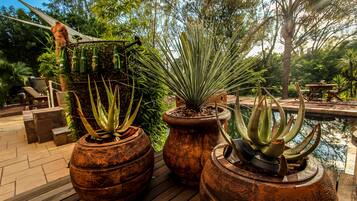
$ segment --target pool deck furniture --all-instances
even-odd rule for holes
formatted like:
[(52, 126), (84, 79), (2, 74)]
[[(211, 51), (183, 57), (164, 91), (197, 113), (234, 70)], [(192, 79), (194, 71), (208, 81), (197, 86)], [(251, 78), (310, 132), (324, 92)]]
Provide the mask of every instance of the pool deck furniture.
[(330, 84), (320, 83), (316, 84), (306, 84), (305, 87), (308, 88), (309, 92), (308, 91), (307, 97), (308, 101), (313, 101), (322, 100), (322, 99), (326, 93), (329, 96), (327, 100), (329, 101), (333, 98), (331, 97), (335, 97), (339, 100), (342, 100), (336, 95), (339, 93), (332, 93), (336, 91), (337, 90), (333, 90), (333, 89), (338, 86), (335, 84)]
[[(52, 130), (55, 128), (61, 128), (66, 126), (66, 123), (64, 113), (64, 109), (60, 107), (55, 107), (51, 108), (47, 108), (39, 109), (24, 111), (23, 113), (23, 117), (28, 143), (38, 142), (41, 143), (46, 142), (52, 140), (54, 135)], [(55, 130), (55, 134), (60, 134), (64, 132)], [(58, 144), (64, 144), (59, 142)]]
[[(23, 87), (23, 88), (27, 95), (26, 98), (26, 102), (28, 102), (30, 107), (40, 107), (47, 106), (47, 96), (40, 93), (35, 90), (34, 88), (30, 87)], [(39, 102), (36, 105), (35, 103), (34, 105), (35, 101)]]
[[(149, 185), (145, 192), (141, 195), (143, 196), (138, 200), (143, 201), (199, 201), (198, 189), (182, 185), (175, 180), (166, 166), (163, 160), (162, 156), (162, 152), (157, 152), (159, 153), (155, 153), (155, 163), (153, 176)], [(42, 186), (15, 196), (9, 200), (13, 201), (34, 200), (43, 200), (52, 201), (56, 200), (71, 201), (79, 201), (80, 199), (73, 188), (69, 175)]]
[[(338, 117), (357, 118), (357, 101), (345, 102), (337, 102), (315, 101), (306, 101), (305, 104), (306, 111), (306, 115), (314, 116), (329, 117)], [(279, 100), (279, 102), (285, 111), (296, 113), (299, 108), (299, 101), (296, 99), (287, 99), (283, 100)], [(254, 97), (240, 97), (240, 102), (241, 106), (246, 107), (252, 107), (254, 104)], [(234, 104), (236, 99), (235, 95), (228, 95), (228, 104)], [(277, 109), (276, 105), (273, 103), (273, 109)]]

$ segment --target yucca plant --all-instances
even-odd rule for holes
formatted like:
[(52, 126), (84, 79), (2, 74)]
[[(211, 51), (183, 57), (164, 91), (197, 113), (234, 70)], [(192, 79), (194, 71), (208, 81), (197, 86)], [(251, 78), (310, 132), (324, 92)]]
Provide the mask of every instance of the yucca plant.
[(253, 61), (245, 58), (246, 53), (243, 49), (249, 41), (239, 39), (237, 34), (230, 39), (221, 43), (217, 43), (215, 36), (202, 26), (203, 25), (188, 25), (187, 32), (182, 32), (178, 40), (173, 40), (169, 42), (165, 40), (159, 42), (158, 46), (162, 53), (162, 57), (153, 49), (147, 49), (146, 54), (143, 54), (139, 59), (145, 67), (146, 71), (155, 77), (155, 81), (159, 81), (163, 83), (177, 96), (184, 101), (187, 108), (197, 112), (202, 110), (210, 97), (214, 95), (220, 95), (225, 92), (247, 83), (254, 82), (258, 77), (254, 74), (252, 70)]
[(100, 128), (99, 130), (95, 130), (89, 123), (85, 117), (83, 113), (79, 97), (74, 93), (78, 107), (77, 108), (80, 118), (83, 124), (89, 135), (91, 135), (94, 139), (99, 140), (104, 140), (102, 139), (113, 137), (116, 141), (120, 140), (121, 136), (129, 129), (133, 122), (139, 110), (140, 105), (142, 97), (140, 99), (133, 113), (131, 115), (131, 110), (133, 105), (134, 99), (134, 90), (135, 88), (133, 80), (133, 84), (130, 102), (124, 118), (122, 122), (120, 122), (120, 100), (119, 87), (117, 84), (114, 89), (114, 90), (109, 80), (108, 85), (102, 77), (102, 79), (105, 89), (107, 97), (108, 103), (108, 109), (105, 108), (101, 100), (100, 94), (97, 85), (95, 81), (94, 82), (96, 94), (96, 102), (94, 99), (91, 89), (91, 81), (88, 75), (88, 88), (90, 100), (92, 108), (92, 113), (94, 117), (97, 124)]
[[(276, 99), (264, 88), (266, 95), (262, 95), (260, 89), (259, 90), (249, 121), (248, 125), (245, 124), (241, 113), (239, 101), (239, 94), (237, 94), (235, 113), (236, 120), (235, 125), (242, 139), (238, 140), (233, 140), (225, 131), (219, 121), (217, 121), (221, 132), (232, 149), (230, 152), (230, 160), (234, 163), (238, 158), (240, 162), (251, 165), (265, 172), (282, 176), (286, 175), (288, 171), (288, 163), (294, 163), (299, 164), (302, 160), (316, 148), (320, 141), (321, 133), (320, 123), (313, 128), (310, 134), (305, 137), (300, 143), (293, 147), (288, 147), (286, 144), (296, 137), (300, 130), (304, 121), (305, 109), (304, 99), (298, 84), (296, 84), (296, 89), (299, 95), (299, 99), (300, 105), (296, 119), (292, 115), (287, 122), (284, 110)], [(280, 123), (273, 123), (272, 104), (274, 101), (280, 114)]]

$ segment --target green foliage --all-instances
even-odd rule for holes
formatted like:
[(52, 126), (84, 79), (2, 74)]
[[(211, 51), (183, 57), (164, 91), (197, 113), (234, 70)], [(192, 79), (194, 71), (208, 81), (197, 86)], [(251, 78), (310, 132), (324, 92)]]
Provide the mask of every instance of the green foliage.
[(37, 60), (39, 64), (39, 67), (38, 72), (39, 72), (41, 76), (52, 79), (57, 77), (57, 76), (60, 71), (57, 65), (56, 64), (56, 56), (54, 51), (50, 52), (46, 52), (40, 55)]
[[(131, 96), (133, 81), (135, 81), (135, 88), (139, 93), (135, 93), (134, 104), (137, 104), (140, 99), (140, 94), (142, 95), (142, 101), (134, 125), (141, 126), (151, 139), (154, 149), (157, 151), (161, 150), (166, 137), (166, 127), (161, 118), (163, 113), (167, 108), (165, 104), (166, 88), (161, 84), (154, 83), (147, 77), (148, 75), (142, 72), (142, 66), (137, 59), (139, 54), (145, 47), (133, 46), (125, 50), (125, 44), (131, 43), (131, 41), (114, 42), (108, 41), (107, 42), (78, 44), (68, 47), (69, 62), (72, 64), (75, 51), (80, 52), (80, 48), (87, 48), (87, 61), (93, 61), (93, 49), (96, 49), (98, 58), (98, 71), (93, 71), (83, 74), (73, 71), (66, 73), (69, 82), (68, 84), (69, 90), (76, 92), (81, 102), (83, 112), (91, 126), (95, 129), (100, 129), (95, 120), (92, 110), (87, 83), (87, 74), (89, 74), (92, 80), (96, 81), (99, 92), (106, 91), (102, 81), (102, 76), (106, 80), (110, 80), (112, 84), (118, 84), (120, 88), (120, 105), (122, 111), (127, 110)], [(73, 95), (70, 94), (68, 108), (72, 120), (70, 126), (72, 131), (72, 135), (75, 139), (82, 136), (87, 132), (80, 120), (76, 107), (76, 101)], [(114, 46), (118, 46), (117, 47), (122, 65), (120, 69), (114, 68), (113, 59)], [(100, 98), (106, 103), (106, 96)], [(89, 69), (92, 64), (87, 63)]]
[(28, 67), (25, 63), (20, 62), (14, 63), (10, 63), (4, 59), (0, 58), (0, 107), (1, 107), (6, 103), (12, 103), (16, 97), (17, 94), (22, 88), (27, 81), (29, 76), (32, 75), (32, 69)]
[(91, 11), (91, 7), (93, 6), (94, 2), (93, 0), (75, 0), (77, 1), (69, 0), (49, 0), (48, 3), (44, 3), (47, 13), (48, 14), (58, 20), (63, 22), (81, 33), (92, 36), (96, 37), (100, 37), (105, 30), (105, 25), (97, 20)]
[[(191, 25), (187, 32), (183, 32), (180, 36), (180, 41), (176, 40), (171, 43), (163, 40), (159, 45), (160, 49), (163, 54), (164, 60), (154, 50), (149, 50), (146, 55), (143, 55), (140, 60), (146, 68), (147, 72), (153, 76), (156, 75), (154, 82), (158, 81), (165, 84), (168, 88), (184, 101), (188, 108), (198, 111), (202, 108), (210, 97), (235, 88), (244, 84), (254, 82), (255, 78), (254, 73), (250, 71), (253, 63), (249, 60), (245, 60), (241, 50), (242, 46), (237, 45), (237, 38), (235, 37), (228, 41), (226, 46), (222, 44), (215, 48), (215, 40), (214, 36), (207, 34), (206, 30), (200, 25)], [(173, 54), (174, 51), (180, 57), (176, 58)]]
[[(255, 163), (256, 157), (257, 156), (265, 158), (269, 161), (273, 161), (279, 158), (280, 160), (280, 168), (272, 171), (275, 173), (284, 176), (287, 172), (288, 167), (285, 159), (289, 161), (298, 161), (310, 154), (317, 146), (320, 141), (321, 133), (321, 128), (319, 124), (315, 126), (311, 133), (299, 144), (292, 148), (286, 148), (286, 143), (294, 139), (299, 132), (304, 121), (305, 109), (304, 99), (302, 94), (298, 85), (296, 83), (296, 90), (299, 95), (300, 107), (295, 121), (293, 116), (286, 122), (285, 112), (276, 99), (266, 90), (267, 95), (262, 95), (260, 89), (258, 91), (255, 104), (252, 110), (252, 113), (249, 119), (248, 125), (245, 124), (241, 111), (239, 101), (239, 94), (237, 94), (235, 117), (236, 128), (242, 139), (239, 143), (235, 143), (228, 134), (227, 134), (219, 121), (217, 121), (221, 132), (229, 144), (233, 149), (235, 155), (244, 163), (252, 162), (252, 165), (258, 168), (264, 169), (265, 167)], [(280, 116), (280, 123), (273, 122), (272, 103), (273, 103), (277, 106)], [(248, 157), (243, 154), (241, 150), (245, 150), (244, 146), (248, 147), (252, 150), (251, 157)], [(313, 143), (309, 143), (314, 139), (315, 139)], [(270, 104), (268, 99), (266, 98), (270, 98)]]
[[(33, 69), (33, 73), (37, 74), (37, 58), (43, 51), (42, 41), (46, 41), (45, 31), (41, 29), (20, 23), (6, 18), (0, 17), (1, 22), (0, 25), (0, 50), (2, 50), (4, 58), (10, 62), (13, 63), (21, 61)], [(5, 8), (7, 7), (0, 7), (0, 15), (10, 16), (21, 19), (31, 21), (39, 22), (33, 13), (28, 13), (21, 9), (17, 9), (16, 11), (14, 7)]]
[(105, 28), (105, 32), (103, 35), (104, 38), (113, 39), (130, 37), (133, 35), (137, 35), (145, 37), (148, 29), (150, 25), (150, 15), (152, 11), (148, 5), (151, 3), (140, 0), (126, 0), (122, 1), (110, 0), (97, 0), (91, 7), (92, 12), (93, 12), (97, 19)]
[(37, 59), (38, 64), (39, 62), (39, 67), (38, 71), (40, 75), (52, 80), (56, 80), (57, 77), (60, 72), (60, 70), (56, 64), (56, 57), (54, 47), (54, 41), (50, 33), (45, 33), (45, 43), (42, 44), (46, 47), (43, 47), (44, 51)]
[(125, 115), (124, 119), (122, 123), (120, 123), (120, 100), (119, 87), (116, 85), (114, 91), (111, 84), (109, 80), (108, 86), (103, 78), (102, 79), (104, 84), (107, 97), (108, 105), (108, 109), (106, 110), (100, 96), (96, 82), (94, 81), (95, 88), (97, 100), (95, 102), (92, 92), (91, 81), (88, 75), (88, 88), (91, 105), (92, 109), (92, 113), (98, 126), (102, 129), (98, 131), (94, 130), (83, 114), (82, 107), (79, 98), (75, 95), (76, 101), (78, 106), (77, 110), (80, 116), (80, 118), (87, 131), (94, 139), (101, 140), (106, 138), (115, 137), (116, 140), (120, 140), (120, 138), (130, 127), (134, 121), (139, 109), (142, 98), (141, 97), (133, 113), (131, 115), (131, 111), (134, 100), (134, 86), (133, 84), (130, 102)]

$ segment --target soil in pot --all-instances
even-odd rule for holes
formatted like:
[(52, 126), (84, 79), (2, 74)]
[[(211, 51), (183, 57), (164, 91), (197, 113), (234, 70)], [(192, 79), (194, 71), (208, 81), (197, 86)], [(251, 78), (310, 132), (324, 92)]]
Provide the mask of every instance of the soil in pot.
[(304, 169), (291, 173), (284, 177), (269, 176), (258, 172), (252, 172), (245, 168), (232, 164), (223, 156), (225, 145), (221, 144), (214, 148), (210, 158), (207, 162), (201, 175), (200, 192), (200, 198), (204, 201), (216, 200), (245, 201), (300, 201), (304, 200), (309, 201), (333, 201), (337, 200), (336, 192), (329, 178), (321, 165), (312, 157), (306, 158), (306, 164)]
[(76, 191), (82, 200), (135, 200), (145, 188), (150, 181), (153, 172), (154, 160), (154, 152), (152, 148), (148, 137), (141, 128), (131, 127), (128, 131), (127, 137), (119, 141), (100, 143), (92, 143), (88, 134), (79, 139), (74, 148), (71, 159), (70, 174), (73, 186)]
[[(214, 107), (207, 108), (200, 113), (202, 114), (196, 114), (184, 109), (182, 106), (166, 112), (163, 116), (163, 120), (169, 125), (170, 129), (169, 135), (165, 143), (163, 151), (163, 158), (167, 166), (180, 181), (185, 184), (194, 186), (199, 184), (200, 176), (205, 163), (209, 157), (212, 150), (216, 145), (223, 142), (223, 138), (219, 132), (217, 125), (215, 111)], [(230, 112), (226, 109), (222, 107), (218, 107), (219, 112), (218, 117), (223, 125), (225, 124), (230, 117)]]

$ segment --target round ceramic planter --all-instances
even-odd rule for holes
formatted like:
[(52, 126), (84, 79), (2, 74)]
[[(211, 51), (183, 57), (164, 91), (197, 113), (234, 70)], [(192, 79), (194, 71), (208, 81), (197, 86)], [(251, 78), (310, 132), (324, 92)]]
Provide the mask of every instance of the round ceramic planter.
[(200, 192), (200, 197), (202, 201), (275, 201), (333, 201), (337, 200), (336, 192), (330, 180), (321, 165), (312, 157), (307, 158), (307, 164), (305, 169), (294, 174), (291, 174), (283, 178), (273, 177), (248, 171), (235, 166), (225, 159), (223, 155), (224, 149), (226, 145), (221, 144), (214, 148), (210, 158), (207, 162), (201, 175)]
[(154, 160), (154, 152), (152, 148), (148, 137), (141, 128), (131, 127), (132, 135), (120, 141), (100, 144), (87, 142), (88, 134), (79, 139), (74, 148), (71, 159), (70, 168), (70, 174), (72, 183), (74, 188), (82, 200), (135, 200), (145, 188), (150, 181), (153, 172)]
[[(176, 109), (174, 109), (164, 113), (163, 120), (169, 125), (170, 129), (169, 135), (165, 143), (163, 151), (163, 158), (167, 166), (182, 183), (194, 186), (199, 184), (200, 176), (205, 163), (209, 159), (212, 149), (218, 144), (223, 143), (223, 139), (218, 129), (215, 115), (200, 117), (177, 117), (170, 114)], [(230, 111), (222, 107), (218, 107), (220, 112), (218, 116), (222, 124), (225, 124), (230, 117)]]

